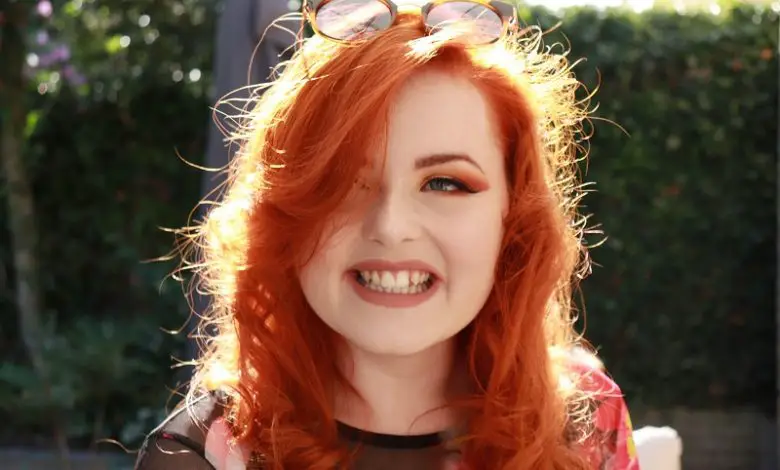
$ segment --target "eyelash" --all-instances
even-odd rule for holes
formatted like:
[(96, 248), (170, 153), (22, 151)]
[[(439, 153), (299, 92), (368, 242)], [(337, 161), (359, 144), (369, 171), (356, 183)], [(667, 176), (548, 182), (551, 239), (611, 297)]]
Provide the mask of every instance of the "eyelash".
[(422, 189), (424, 190), (431, 185), (431, 183), (437, 182), (446, 187), (451, 186), (455, 189), (447, 190), (433, 190), (438, 192), (459, 193), (464, 193), (473, 194), (477, 192), (465, 183), (457, 179), (449, 177), (434, 177), (428, 179), (424, 184)]

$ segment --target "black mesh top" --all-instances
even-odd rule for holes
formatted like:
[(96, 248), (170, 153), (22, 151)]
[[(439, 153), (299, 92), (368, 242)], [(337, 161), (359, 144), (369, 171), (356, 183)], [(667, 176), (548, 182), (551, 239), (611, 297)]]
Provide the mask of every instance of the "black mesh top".
[[(261, 465), (252, 459), (244, 465), (238, 462), (225, 462), (223, 456), (218, 455), (211, 448), (214, 437), (208, 435), (214, 432), (214, 425), (222, 415), (224, 407), (215, 394), (202, 396), (193, 404), (189, 413), (185, 407), (178, 408), (155, 430), (148, 436), (141, 449), (134, 470), (247, 470), (262, 469)], [(408, 435), (393, 435), (374, 433), (360, 430), (342, 423), (337, 423), (340, 436), (344, 444), (350, 448), (360, 444), (352, 469), (357, 470), (442, 470), (451, 461), (457, 461), (457, 452), (448, 451), (440, 434)]]
[[(262, 470), (262, 465), (255, 459), (243, 455), (233, 456), (234, 461), (229, 461), (227, 446), (231, 436), (222, 418), (225, 400), (217, 394), (208, 394), (195, 401), (190, 408), (191, 412), (182, 406), (148, 436), (139, 454), (135, 470)], [(638, 458), (632, 436), (631, 419), (622, 394), (616, 383), (602, 370), (575, 358), (571, 366), (581, 373), (581, 387), (594, 394), (592, 400), (594, 430), (580, 448), (583, 452), (596, 470), (639, 470)], [(352, 470), (441, 470), (458, 468), (459, 453), (450, 446), (444, 438), (444, 433), (408, 436), (398, 436), (365, 432), (338, 422), (339, 437), (347, 448), (358, 449)]]

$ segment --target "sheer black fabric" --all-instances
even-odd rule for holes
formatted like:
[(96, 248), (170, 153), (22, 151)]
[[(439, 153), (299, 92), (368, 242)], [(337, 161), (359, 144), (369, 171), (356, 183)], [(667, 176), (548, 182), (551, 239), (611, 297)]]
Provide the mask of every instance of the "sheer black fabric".
[[(217, 395), (207, 395), (198, 400), (191, 406), (192, 412), (182, 407), (173, 412), (170, 417), (148, 436), (139, 454), (134, 470), (236, 470), (217, 468), (208, 461), (205, 455), (205, 446), (208, 429), (216, 419), (220, 417), (224, 411), (223, 401)], [(447, 451), (440, 434), (401, 436), (373, 433), (360, 430), (338, 422), (340, 436), (345, 446), (358, 449), (352, 470), (440, 470), (444, 468), (445, 459), (458, 456)], [(253, 470), (257, 464), (249, 464), (245, 470)]]
[(211, 465), (205, 457), (205, 444), (208, 427), (221, 415), (224, 409), (220, 401), (216, 395), (206, 395), (195, 401), (188, 411), (183, 405), (174, 411), (160, 426), (149, 434), (141, 449), (135, 466), (135, 470), (172, 470), (177, 469), (200, 470), (220, 470)]

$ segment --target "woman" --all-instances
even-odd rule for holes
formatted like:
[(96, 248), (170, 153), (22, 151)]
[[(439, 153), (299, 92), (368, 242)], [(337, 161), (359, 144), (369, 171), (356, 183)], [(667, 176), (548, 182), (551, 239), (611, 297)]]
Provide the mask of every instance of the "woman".
[(306, 2), (306, 15), (317, 34), (305, 43), (253, 109), (250, 123), (240, 137), (243, 150), (233, 163), (227, 196), (200, 227), (203, 279), (216, 301), (208, 321), (219, 330), (208, 346), (186, 403), (147, 438), (136, 469), (444, 469), (636, 469), (629, 418), (618, 388), (580, 347), (572, 329), (570, 298), (573, 280), (586, 269), (581, 222), (574, 209), (580, 195), (575, 177), (578, 133), (587, 113), (575, 99), (576, 82), (564, 57), (541, 49), (539, 32), (517, 31), (511, 6), (496, 1), (438, 1), (421, 8), (399, 8), (385, 0), (324, 0)]

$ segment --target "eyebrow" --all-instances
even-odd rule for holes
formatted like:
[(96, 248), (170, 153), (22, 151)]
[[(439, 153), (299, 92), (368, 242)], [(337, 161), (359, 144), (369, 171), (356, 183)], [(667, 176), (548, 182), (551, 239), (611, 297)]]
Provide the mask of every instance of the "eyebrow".
[(472, 165), (484, 174), (484, 172), (480, 165), (472, 158), (468, 154), (450, 153), (444, 153), (440, 154), (434, 154), (419, 158), (415, 162), (415, 168), (417, 170), (431, 167), (455, 161), (463, 161)]

